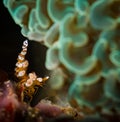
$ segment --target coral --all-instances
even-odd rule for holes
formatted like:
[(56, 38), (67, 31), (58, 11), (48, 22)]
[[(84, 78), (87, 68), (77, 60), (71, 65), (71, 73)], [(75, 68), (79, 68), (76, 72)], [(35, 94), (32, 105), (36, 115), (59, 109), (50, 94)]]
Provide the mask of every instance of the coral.
[(8, 9), (11, 15), (17, 24), (21, 26), (23, 35), (31, 40), (42, 42), (48, 47), (46, 59), (46, 67), (53, 71), (51, 81), (52, 88), (59, 90), (63, 88), (67, 83), (67, 90), (68, 98), (71, 104), (75, 107), (87, 107), (91, 109), (96, 109), (100, 107), (100, 111), (106, 111), (110, 113), (114, 110), (115, 111), (120, 112), (120, 19), (119, 15), (120, 11), (119, 7), (120, 5), (120, 0), (57, 0), (35, 0), (37, 1), (29, 0), (4, 0), (4, 4)]

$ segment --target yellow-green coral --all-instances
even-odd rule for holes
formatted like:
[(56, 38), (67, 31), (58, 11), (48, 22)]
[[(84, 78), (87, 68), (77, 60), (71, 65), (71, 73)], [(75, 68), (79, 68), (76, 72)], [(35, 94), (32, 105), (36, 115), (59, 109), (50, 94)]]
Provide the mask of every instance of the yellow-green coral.
[[(39, 41), (39, 42), (43, 41), (46, 46), (48, 47), (46, 61), (46, 67), (51, 70), (56, 70), (57, 71), (52, 73), (55, 74), (53, 78), (51, 78), (54, 84), (52, 88), (61, 89), (64, 85), (65, 76), (68, 76), (69, 85), (68, 96), (70, 102), (79, 106), (86, 106), (91, 108), (101, 107), (105, 106), (105, 110), (115, 109), (120, 111), (120, 48), (120, 16), (119, 18), (120, 8), (119, 10), (120, 0), (35, 0), (19, 0), (21, 1), (13, 0), (4, 0), (4, 4), (5, 4), (16, 23), (21, 26), (23, 35), (31, 40)], [(60, 85), (55, 85), (55, 79), (58, 84)], [(57, 76), (60, 74), (62, 76)]]

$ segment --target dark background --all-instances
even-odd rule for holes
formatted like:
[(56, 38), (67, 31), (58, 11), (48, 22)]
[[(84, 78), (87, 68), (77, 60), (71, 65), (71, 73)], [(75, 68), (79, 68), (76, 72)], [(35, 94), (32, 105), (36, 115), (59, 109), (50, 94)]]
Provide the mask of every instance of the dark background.
[[(17, 59), (17, 57), (21, 50), (23, 41), (26, 39), (21, 33), (21, 29), (14, 21), (10, 15), (7, 9), (3, 4), (1, 0), (0, 3), (0, 68), (8, 73), (14, 73), (15, 64)], [(46, 47), (39, 43), (34, 41), (29, 41), (28, 53), (27, 54), (26, 58), (27, 58), (29, 62), (29, 66), (28, 71), (30, 72), (34, 71), (38, 74), (36, 75), (44, 76), (46, 71), (44, 64), (45, 62)]]

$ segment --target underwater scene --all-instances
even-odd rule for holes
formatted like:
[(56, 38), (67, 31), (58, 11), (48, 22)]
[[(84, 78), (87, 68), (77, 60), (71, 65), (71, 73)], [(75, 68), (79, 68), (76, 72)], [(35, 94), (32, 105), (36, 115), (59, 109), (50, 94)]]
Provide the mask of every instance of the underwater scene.
[(74, 122), (120, 122), (120, 0), (2, 0), (2, 8), (5, 10), (1, 10), (3, 21), (0, 25), (6, 25), (0, 29), (3, 31), (1, 35), (0, 50), (1, 59), (0, 64), (0, 122)]

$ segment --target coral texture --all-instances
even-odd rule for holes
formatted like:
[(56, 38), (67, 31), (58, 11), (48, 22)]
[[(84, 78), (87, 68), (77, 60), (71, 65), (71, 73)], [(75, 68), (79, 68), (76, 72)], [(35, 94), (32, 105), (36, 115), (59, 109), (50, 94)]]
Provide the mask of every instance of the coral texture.
[(4, 4), (8, 9), (13, 18), (17, 24), (21, 26), (23, 35), (31, 40), (42, 42), (48, 47), (46, 61), (46, 67), (49, 69), (54, 71), (57, 68), (56, 72), (53, 72), (52, 84), (58, 84), (51, 87), (57, 89), (61, 89), (67, 81), (69, 84), (68, 95), (69, 101), (75, 106), (77, 105), (81, 107), (84, 106), (91, 108), (101, 107), (105, 110), (115, 110), (120, 112), (120, 19), (119, 15), (120, 11), (119, 7), (120, 5), (120, 0), (35, 0), (4, 0)]

